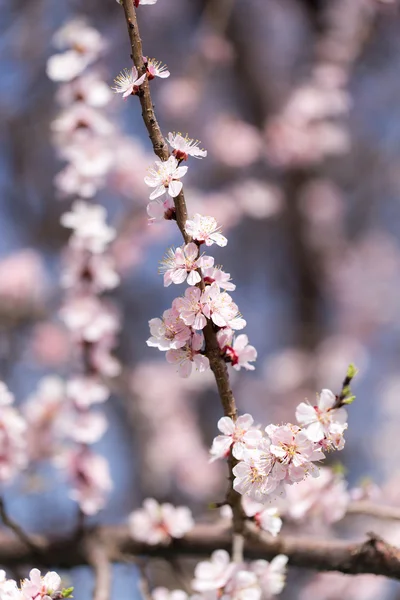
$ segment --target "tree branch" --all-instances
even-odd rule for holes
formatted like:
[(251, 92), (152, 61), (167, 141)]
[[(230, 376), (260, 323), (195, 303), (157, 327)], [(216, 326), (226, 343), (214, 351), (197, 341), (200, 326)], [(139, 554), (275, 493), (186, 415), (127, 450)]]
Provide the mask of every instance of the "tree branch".
[[(121, 562), (121, 556), (174, 557), (208, 557), (216, 548), (229, 550), (231, 545), (231, 531), (220, 524), (197, 524), (184, 538), (174, 541), (168, 545), (150, 546), (136, 542), (131, 538), (127, 526), (103, 527), (94, 532), (86, 533), (84, 543), (77, 543), (76, 537), (50, 542), (40, 556), (36, 554), (21, 541), (4, 535), (0, 535), (0, 564), (7, 568), (33, 563), (40, 568), (61, 568), (68, 569), (78, 566), (93, 564), (91, 544), (101, 545), (103, 555), (109, 563)], [(385, 576), (400, 580), (400, 551), (374, 534), (369, 534), (368, 540), (361, 542), (352, 542), (336, 540), (320, 540), (306, 537), (282, 536), (275, 538), (261, 532), (252, 524), (247, 524), (245, 534), (244, 556), (250, 559), (261, 558), (270, 560), (281, 552), (289, 557), (289, 565), (320, 571), (338, 571), (349, 574), (368, 573)]]
[[(209, 319), (204, 329), (205, 347), (205, 354), (209, 360), (211, 369), (214, 375), (225, 416), (231, 417), (236, 422), (237, 414), (236, 404), (230, 384), (227, 366), (221, 355), (213, 323)], [(152, 144), (154, 152), (162, 161), (167, 160), (170, 154), (156, 117), (150, 91), (149, 82), (147, 78), (140, 88), (139, 96), (142, 109), (142, 116)], [(122, 0), (131, 46), (131, 56), (140, 76), (146, 71), (143, 59), (143, 49), (133, 0)], [(235, 463), (232, 456), (229, 461), (230, 483), (227, 499), (232, 508), (234, 517), (233, 521), (235, 533), (240, 534), (244, 524), (243, 513), (241, 506), (240, 496), (232, 487), (233, 478), (232, 469)], [(191, 241), (191, 237), (186, 233), (185, 228), (188, 213), (183, 188), (181, 192), (174, 200), (176, 215), (176, 221), (186, 244)]]
[(0, 517), (4, 525), (13, 532), (16, 536), (30, 551), (36, 555), (41, 553), (44, 549), (44, 545), (34, 539), (26, 533), (23, 529), (17, 522), (10, 518), (8, 514), (5, 506), (4, 499), (0, 496)]

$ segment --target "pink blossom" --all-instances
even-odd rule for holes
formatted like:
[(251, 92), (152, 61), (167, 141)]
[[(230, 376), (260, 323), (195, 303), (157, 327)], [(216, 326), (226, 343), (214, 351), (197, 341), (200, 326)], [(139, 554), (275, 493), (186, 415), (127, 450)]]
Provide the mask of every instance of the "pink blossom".
[(194, 333), (191, 338), (191, 340), (187, 342), (185, 346), (178, 349), (171, 349), (167, 351), (166, 356), (167, 363), (178, 365), (178, 372), (181, 377), (186, 378), (190, 376), (193, 366), (200, 372), (206, 371), (209, 367), (209, 359), (200, 352), (204, 342), (204, 338), (202, 334)]
[(170, 75), (170, 73), (166, 66), (167, 65), (162, 65), (161, 61), (157, 61), (154, 59), (146, 59), (144, 56), (144, 61), (146, 66), (147, 72), (147, 76), (149, 81), (157, 77), (164, 78), (168, 78)]
[(303, 427), (309, 440), (316, 442), (321, 442), (326, 439), (325, 448), (332, 447), (336, 449), (342, 449), (344, 445), (343, 433), (347, 427), (347, 412), (344, 407), (334, 408), (337, 400), (335, 395), (329, 389), (323, 389), (319, 397), (317, 406), (312, 406), (304, 402), (298, 405), (296, 412), (296, 419)]
[(170, 349), (175, 349), (182, 348), (190, 338), (192, 334), (191, 328), (184, 324), (180, 317), (178, 310), (176, 308), (176, 301), (174, 301), (171, 309), (164, 311), (162, 319), (155, 318), (149, 321), (151, 336), (147, 341), (147, 345), (151, 347), (156, 347), (163, 352)]
[(333, 523), (343, 518), (346, 512), (350, 499), (349, 494), (346, 489), (347, 485), (341, 476), (333, 473), (331, 469), (321, 467), (319, 477), (315, 478), (305, 478), (304, 480), (287, 487), (287, 499), (285, 503), (285, 514), (294, 520), (303, 520), (309, 518), (329, 524)]
[(271, 562), (264, 560), (258, 560), (251, 563), (251, 570), (257, 575), (264, 597), (274, 596), (281, 593), (285, 585), (286, 573), (286, 566), (288, 561), (288, 557), (282, 554), (278, 554)]
[(106, 502), (109, 493), (113, 487), (109, 471), (108, 463), (105, 458), (89, 450), (87, 446), (72, 450), (59, 457), (57, 462), (58, 466), (66, 468), (72, 488), (69, 495), (74, 500), (78, 503), (84, 514), (89, 515), (93, 515), (103, 508)]
[(69, 336), (61, 324), (57, 325), (50, 322), (43, 322), (37, 324), (33, 329), (29, 349), (29, 355), (30, 359), (41, 365), (56, 367), (67, 361), (70, 355), (71, 347)]
[(270, 425), (266, 427), (266, 431), (271, 440), (270, 452), (275, 456), (286, 471), (286, 478), (288, 483), (300, 481), (307, 475), (310, 474), (314, 477), (318, 476), (319, 471), (314, 462), (323, 459), (324, 455), (320, 447), (315, 444), (308, 439), (306, 433), (296, 426), (289, 424), (281, 426)]
[(95, 254), (104, 252), (109, 243), (114, 239), (116, 234), (115, 230), (107, 225), (105, 221), (107, 214), (105, 208), (99, 205), (89, 205), (88, 203), (77, 200), (73, 205), (70, 212), (64, 213), (61, 218), (62, 225), (73, 230), (73, 234), (71, 240), (71, 244), (76, 248), (85, 249)]
[(8, 483), (27, 465), (26, 423), (10, 402), (13, 398), (6, 388), (2, 387), (2, 396), (3, 402), (0, 413), (0, 483)]
[(172, 538), (181, 538), (192, 528), (194, 524), (191, 512), (186, 506), (175, 507), (168, 503), (160, 504), (151, 497), (143, 501), (143, 508), (135, 511), (129, 516), (129, 528), (132, 538), (144, 542), (153, 545), (170, 542)]
[(26, 600), (36, 600), (40, 598), (43, 600), (51, 600), (54, 594), (61, 591), (61, 577), (55, 572), (48, 572), (45, 576), (41, 577), (41, 573), (37, 568), (30, 570), (29, 579), (24, 579), (21, 584), (22, 597)]
[(203, 268), (202, 270), (204, 282), (209, 285), (215, 282), (217, 283), (219, 287), (227, 291), (234, 291), (237, 286), (230, 281), (230, 274), (223, 271), (218, 267), (211, 267), (209, 268)]
[(150, 187), (155, 188), (153, 192), (150, 195), (150, 200), (154, 200), (165, 193), (174, 198), (178, 196), (183, 186), (179, 180), (186, 174), (188, 167), (178, 166), (178, 161), (174, 156), (170, 156), (168, 160), (163, 162), (159, 161), (156, 161), (156, 167), (149, 170), (149, 175), (145, 177), (144, 182)]
[(226, 458), (229, 454), (232, 447), (235, 457), (240, 459), (243, 453), (246, 448), (255, 448), (262, 437), (262, 433), (253, 426), (253, 417), (249, 414), (240, 415), (235, 423), (230, 417), (222, 417), (217, 424), (218, 428), (223, 434), (214, 438), (210, 452), (211, 456), (211, 462), (220, 458)]
[(204, 306), (202, 300), (202, 293), (200, 289), (196, 287), (189, 287), (185, 292), (185, 297), (176, 299), (175, 304), (181, 318), (186, 325), (191, 326), (195, 329), (199, 330), (205, 328), (207, 321), (205, 315), (203, 314)]
[(139, 77), (138, 72), (134, 65), (131, 70), (125, 69), (120, 73), (114, 81), (116, 85), (111, 89), (116, 93), (120, 93), (124, 99), (130, 95), (135, 95), (139, 90), (139, 86), (145, 81), (146, 77), (146, 73)]
[(275, 537), (280, 532), (282, 525), (282, 520), (279, 516), (278, 508), (274, 507), (267, 507), (262, 503), (254, 501), (250, 496), (244, 495), (242, 498), (242, 507), (247, 517), (254, 518), (255, 523), (263, 530), (268, 532)]
[(262, 592), (256, 574), (244, 568), (241, 567), (236, 569), (232, 576), (225, 586), (222, 597), (226, 600), (261, 600)]
[(222, 247), (226, 246), (227, 240), (220, 232), (221, 229), (214, 218), (209, 216), (203, 216), (197, 213), (196, 213), (192, 219), (186, 221), (185, 230), (192, 238), (198, 242), (205, 243), (208, 247), (215, 243)]
[(17, 311), (38, 303), (44, 299), (47, 285), (45, 269), (40, 255), (32, 249), (25, 249), (9, 255), (0, 261), (0, 278), (1, 282), (0, 297), (0, 302), (9, 310), (13, 310)]
[(14, 397), (3, 382), (0, 381), (0, 406), (5, 406), (13, 404), (14, 400)]
[[(69, 145), (75, 142), (81, 143), (90, 141), (90, 135), (95, 135), (101, 138), (107, 138), (114, 132), (114, 127), (106, 117), (99, 111), (90, 106), (83, 103), (76, 103), (63, 111), (51, 124), (51, 128), (55, 135), (55, 141), (61, 145), (60, 150), (61, 157), (64, 157), (66, 152), (70, 152)], [(92, 144), (95, 146), (99, 144), (99, 140), (92, 140)]]
[(9, 579), (6, 578), (6, 574), (4, 570), (0, 570), (0, 596), (2, 600), (23, 600), (23, 597), (20, 589), (19, 589), (15, 580)]
[(241, 329), (245, 327), (246, 321), (240, 317), (237, 305), (233, 301), (230, 295), (225, 292), (221, 292), (217, 283), (214, 283), (209, 286), (207, 286), (201, 297), (202, 309), (204, 315), (209, 318), (219, 327), (229, 327), (233, 329)]
[(214, 261), (213, 257), (207, 256), (199, 256), (199, 250), (197, 245), (192, 242), (182, 247), (175, 250), (170, 249), (161, 264), (161, 271), (164, 271), (164, 286), (167, 287), (173, 283), (178, 284), (183, 283), (186, 279), (189, 285), (193, 286), (201, 281), (201, 277), (197, 270), (203, 267), (213, 267)]
[(88, 445), (93, 444), (99, 441), (107, 429), (108, 425), (107, 419), (103, 412), (85, 411), (76, 411), (66, 417), (63, 424), (64, 428), (64, 434), (77, 443)]
[(110, 392), (106, 386), (97, 378), (93, 376), (78, 376), (67, 381), (66, 390), (67, 395), (79, 409), (86, 409), (94, 404), (103, 403), (108, 399)]
[(243, 453), (240, 461), (233, 469), (233, 473), (235, 477), (233, 485), (234, 489), (243, 495), (247, 495), (254, 500), (258, 502), (265, 502), (268, 495), (280, 493), (282, 489), (282, 483), (286, 476), (286, 470), (274, 455), (270, 452), (270, 441), (266, 438), (262, 438), (256, 449), (246, 449)]
[(188, 595), (183, 591), (178, 589), (169, 591), (167, 588), (162, 587), (158, 587), (152, 590), (151, 596), (153, 600), (188, 600)]
[(61, 277), (61, 283), (65, 288), (83, 291), (89, 291), (97, 294), (107, 290), (114, 289), (120, 283), (120, 278), (115, 269), (115, 262), (112, 256), (102, 254), (88, 255), (88, 251), (78, 248), (70, 247), (69, 251), (66, 255), (65, 263)]
[(150, 202), (147, 206), (147, 213), (150, 219), (150, 222), (165, 220), (171, 220), (175, 214), (175, 207), (174, 202), (172, 198), (168, 196), (162, 203), (158, 200)]
[(173, 154), (177, 159), (179, 161), (183, 160), (187, 160), (189, 156), (200, 159), (207, 156), (207, 151), (200, 148), (199, 147), (200, 142), (192, 139), (187, 136), (183, 137), (180, 133), (177, 134), (169, 132), (167, 141), (173, 150)]
[(114, 334), (119, 328), (119, 321), (116, 315), (109, 306), (100, 301), (96, 296), (79, 296), (68, 299), (60, 311), (60, 317), (68, 328), (74, 335), (77, 339), (92, 343), (100, 341), (102, 337)]
[(41, 379), (34, 394), (28, 397), (23, 406), (23, 413), (27, 423), (27, 438), (30, 460), (37, 461), (52, 458), (56, 453), (59, 448), (61, 435), (63, 430), (64, 410), (66, 397), (64, 381), (60, 378), (55, 376), (46, 376)]
[(198, 563), (195, 568), (194, 574), (194, 578), (191, 584), (194, 591), (199, 592), (206, 592), (215, 590), (219, 590), (224, 587), (232, 576), (237, 566), (233, 563), (231, 563), (229, 554), (224, 550), (215, 550), (211, 556), (210, 561), (203, 561)]
[(99, 78), (98, 74), (92, 72), (88, 72), (77, 79), (61, 86), (56, 94), (56, 98), (59, 104), (65, 107), (71, 106), (74, 102), (80, 102), (91, 107), (97, 108), (106, 106), (110, 102), (113, 97), (109, 87), (104, 81)]
[(242, 367), (248, 370), (254, 370), (254, 366), (249, 363), (257, 359), (257, 352), (255, 348), (248, 344), (248, 339), (247, 335), (242, 334), (236, 337), (232, 344), (233, 336), (233, 331), (229, 328), (222, 328), (217, 334), (218, 343), (224, 355), (225, 359), (231, 362), (235, 370), (240, 370)]

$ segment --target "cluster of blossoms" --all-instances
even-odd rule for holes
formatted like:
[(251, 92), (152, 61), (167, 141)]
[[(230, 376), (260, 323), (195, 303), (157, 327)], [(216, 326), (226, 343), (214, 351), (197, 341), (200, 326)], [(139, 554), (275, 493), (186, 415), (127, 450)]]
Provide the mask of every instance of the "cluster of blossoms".
[(215, 598), (222, 598), (232, 600), (267, 600), (281, 593), (285, 584), (287, 559), (286, 555), (278, 555), (270, 562), (263, 560), (258, 560), (248, 563), (232, 563), (228, 553), (224, 550), (215, 550), (212, 554), (209, 561), (203, 561), (197, 564), (194, 571), (194, 578), (191, 583), (191, 587), (194, 593), (190, 595), (181, 590), (174, 590), (170, 591), (161, 587), (153, 589), (152, 596), (153, 600), (209, 600)]
[[(92, 409), (93, 405), (105, 402), (110, 395), (102, 380), (117, 375), (121, 369), (118, 362), (111, 354), (120, 325), (116, 309), (100, 295), (113, 289), (119, 284), (119, 276), (108, 246), (116, 237), (116, 231), (106, 223), (106, 210), (101, 206), (87, 202), (104, 184), (114, 161), (110, 142), (114, 127), (101, 110), (110, 102), (112, 94), (107, 85), (93, 72), (85, 72), (86, 67), (94, 62), (104, 50), (104, 45), (98, 32), (81, 20), (72, 20), (55, 35), (55, 44), (69, 49), (63, 54), (50, 57), (48, 64), (48, 75), (54, 80), (63, 82), (57, 95), (63, 110), (53, 123), (54, 141), (60, 155), (69, 164), (56, 176), (55, 185), (62, 196), (77, 196), (70, 210), (62, 215), (61, 224), (72, 231), (64, 258), (61, 282), (66, 291), (65, 301), (60, 311), (60, 317), (70, 334), (77, 373), (66, 382), (44, 383), (30, 403), (30, 412), (36, 431), (45, 430), (49, 439), (56, 440), (61, 434), (69, 444), (61, 450), (50, 445), (57, 464), (67, 472), (71, 487), (71, 495), (85, 514), (94, 514), (103, 507), (108, 493), (112, 486), (107, 461), (89, 447), (101, 438), (108, 426), (104, 413)], [(35, 448), (39, 459), (47, 448)], [(57, 74), (61, 68), (60, 60), (65, 69), (63, 76)]]
[(133, 539), (153, 545), (169, 543), (174, 538), (182, 538), (194, 525), (193, 517), (188, 507), (175, 507), (169, 503), (159, 504), (155, 499), (147, 498), (143, 503), (143, 508), (133, 511), (130, 516), (129, 521), (129, 527), (130, 533)]
[[(230, 275), (214, 265), (213, 257), (200, 253), (201, 245), (208, 247), (216, 244), (222, 247), (226, 246), (227, 240), (213, 217), (196, 214), (185, 222), (185, 232), (191, 241), (176, 249), (169, 250), (161, 264), (165, 286), (187, 282), (189, 286), (183, 296), (175, 299), (170, 309), (166, 310), (161, 318), (152, 319), (149, 323), (151, 335), (146, 344), (166, 352), (166, 358), (169, 363), (176, 364), (181, 377), (187, 377), (191, 374), (193, 366), (201, 372), (209, 368), (209, 361), (205, 355), (203, 330), (209, 321), (217, 333), (217, 338), (222, 356), (238, 370), (242, 367), (249, 369), (255, 369), (250, 363), (256, 359), (257, 354), (255, 348), (249, 345), (247, 335), (234, 336), (234, 330), (242, 330), (247, 322), (241, 317), (238, 307), (226, 290), (233, 291), (235, 287), (230, 280)], [(175, 215), (174, 198), (178, 196), (182, 189), (181, 177), (187, 172), (188, 167), (179, 165), (190, 156), (198, 158), (206, 156), (206, 151), (200, 149), (197, 142), (178, 134), (169, 133), (168, 140), (173, 152), (166, 162), (157, 161), (155, 167), (144, 180), (153, 190), (147, 210), (151, 219), (173, 219)], [(167, 198), (162, 201), (158, 199), (166, 194)]]
[(315, 463), (325, 458), (324, 452), (332, 449), (341, 450), (344, 446), (344, 432), (347, 427), (347, 412), (343, 405), (347, 402), (335, 396), (330, 390), (324, 389), (319, 396), (317, 405), (312, 406), (302, 402), (297, 408), (296, 417), (300, 425), (287, 424), (281, 425), (268, 425), (265, 429), (265, 434), (258, 428), (253, 426), (253, 418), (247, 414), (240, 417), (235, 422), (227, 416), (219, 420), (218, 427), (222, 434), (214, 439), (211, 449), (211, 460), (228, 457), (231, 452), (238, 462), (233, 471), (234, 477), (234, 487), (240, 494), (250, 497), (253, 501), (264, 503), (272, 500), (285, 492), (285, 487), (301, 482), (309, 476), (318, 478), (319, 470)]
[(191, 584), (192, 588), (196, 593), (191, 599), (204, 600), (211, 597), (226, 598), (233, 600), (239, 600), (243, 598), (250, 598), (254, 600), (268, 599), (280, 593), (284, 587), (287, 561), (287, 557), (283, 555), (278, 555), (270, 562), (263, 560), (257, 560), (248, 564), (231, 562), (229, 555), (225, 550), (217, 550), (212, 553), (209, 561), (202, 561), (195, 567), (194, 578)]
[(23, 579), (19, 587), (15, 580), (7, 578), (4, 570), (0, 570), (0, 598), (7, 600), (59, 600), (72, 597), (73, 588), (63, 588), (61, 585), (61, 577), (54, 571), (48, 573), (42, 577), (41, 572), (35, 568), (29, 572), (29, 578)]

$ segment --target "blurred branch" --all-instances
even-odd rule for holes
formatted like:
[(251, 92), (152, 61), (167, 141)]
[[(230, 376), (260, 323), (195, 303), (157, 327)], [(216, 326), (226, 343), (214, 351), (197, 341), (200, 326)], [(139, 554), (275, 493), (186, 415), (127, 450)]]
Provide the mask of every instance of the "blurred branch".
[(400, 508), (376, 504), (369, 501), (352, 501), (348, 507), (346, 513), (348, 515), (357, 515), (368, 516), (380, 519), (389, 520), (400, 520)]
[[(183, 539), (175, 540), (168, 545), (151, 546), (136, 542), (131, 538), (127, 527), (116, 526), (99, 528), (96, 532), (88, 532), (85, 537), (85, 543), (77, 543), (76, 538), (55, 541), (49, 544), (39, 557), (20, 540), (15, 540), (0, 535), (0, 563), (8, 568), (33, 563), (40, 568), (71, 568), (77, 566), (93, 564), (93, 560), (99, 565), (104, 565), (121, 561), (121, 556), (174, 557), (208, 557), (216, 548), (229, 550), (231, 545), (231, 531), (218, 524), (201, 524), (195, 526)], [(261, 532), (252, 524), (247, 524), (245, 533), (244, 557), (253, 559), (260, 558), (270, 560), (278, 554), (282, 553), (288, 556), (290, 565), (320, 571), (338, 571), (349, 574), (371, 573), (400, 580), (400, 551), (374, 534), (368, 534), (367, 541), (355, 542), (335, 540), (320, 540), (312, 538), (289, 536), (279, 536), (275, 538)], [(100, 547), (99, 554), (93, 559), (93, 543), (96, 548)]]
[(93, 600), (110, 600), (111, 595), (112, 573), (111, 564), (108, 557), (107, 547), (95, 536), (94, 537), (90, 536), (86, 544), (88, 561), (94, 570), (95, 582), (93, 594)]
[(6, 510), (4, 499), (0, 497), (0, 516), (1, 520), (5, 526), (13, 532), (19, 540), (29, 548), (35, 555), (40, 554), (43, 550), (42, 545), (38, 542), (34, 540), (24, 531), (20, 525), (9, 516)]

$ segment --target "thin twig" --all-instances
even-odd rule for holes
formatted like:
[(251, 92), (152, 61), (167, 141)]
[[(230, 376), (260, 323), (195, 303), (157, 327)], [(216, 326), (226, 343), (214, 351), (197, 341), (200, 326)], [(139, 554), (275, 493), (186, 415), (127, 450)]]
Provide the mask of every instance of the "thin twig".
[(30, 550), (36, 554), (40, 553), (44, 550), (44, 545), (39, 542), (35, 540), (25, 532), (21, 526), (8, 515), (3, 498), (0, 497), (0, 517), (4, 525), (14, 533), (18, 539), (22, 541)]
[(400, 520), (400, 509), (396, 507), (381, 505), (368, 501), (354, 501), (349, 504), (346, 513), (348, 515), (354, 515), (367, 516), (387, 520)]

